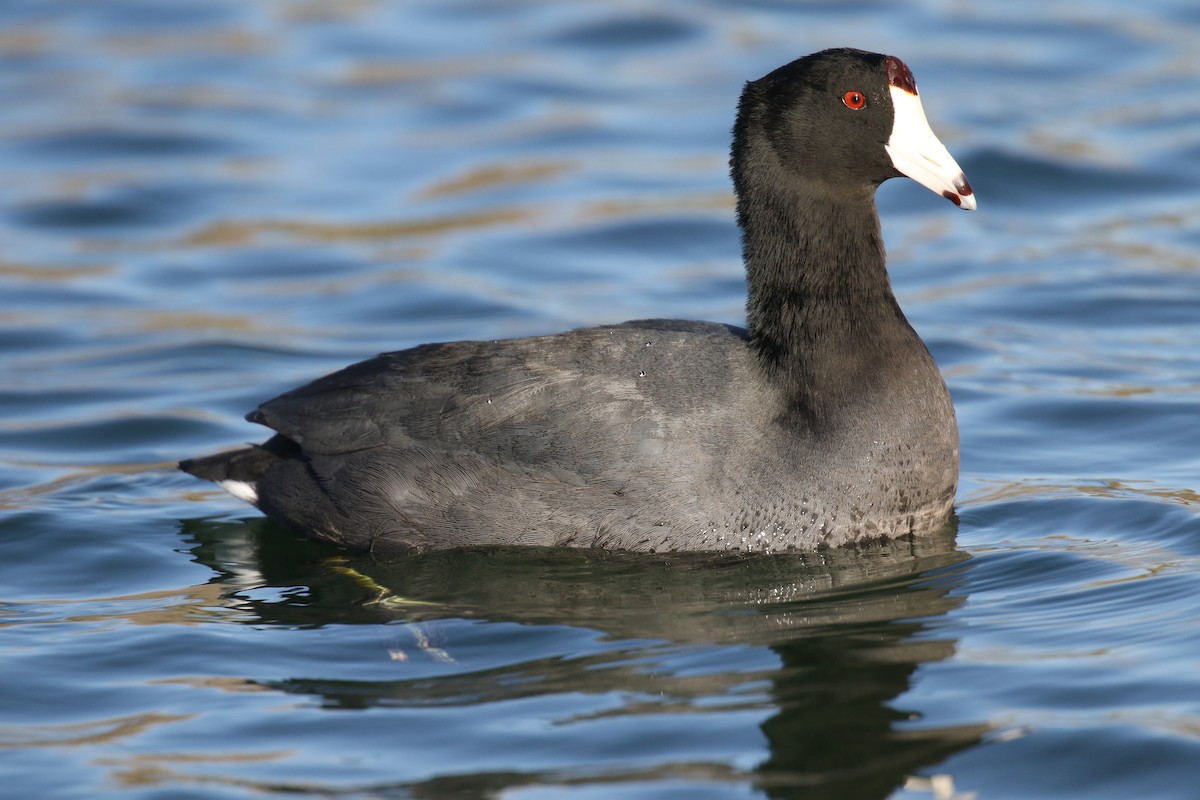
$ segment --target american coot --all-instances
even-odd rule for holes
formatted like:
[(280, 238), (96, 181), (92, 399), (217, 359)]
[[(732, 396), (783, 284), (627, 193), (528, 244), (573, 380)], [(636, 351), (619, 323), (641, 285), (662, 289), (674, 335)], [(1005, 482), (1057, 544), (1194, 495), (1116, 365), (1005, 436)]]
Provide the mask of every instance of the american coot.
[(270, 400), (246, 417), (277, 432), (265, 444), (181, 463), (183, 470), (218, 483), (294, 531), (352, 548), (383, 552), (489, 544), (578, 546), (640, 550), (810, 550), (879, 538), (931, 532), (948, 522), (958, 475), (958, 438), (952, 403), (935, 363), (897, 304), (888, 278), (874, 192), (885, 179), (906, 175), (968, 210), (976, 206), (968, 181), (927, 123), (912, 74), (900, 58), (838, 48), (801, 58), (747, 84), (739, 102), (730, 161), (749, 287), (747, 329), (707, 322), (650, 320), (515, 340), (431, 344), (377, 356)]

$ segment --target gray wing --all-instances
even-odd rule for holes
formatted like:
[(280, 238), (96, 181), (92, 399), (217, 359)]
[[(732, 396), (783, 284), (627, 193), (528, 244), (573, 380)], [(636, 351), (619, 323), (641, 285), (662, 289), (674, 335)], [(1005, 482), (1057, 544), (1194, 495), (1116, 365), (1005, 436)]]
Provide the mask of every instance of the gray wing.
[(315, 534), (360, 546), (359, 535), (431, 546), (494, 542), (554, 544), (607, 535), (643, 514), (628, 510), (673, 488), (655, 485), (665, 471), (655, 468), (660, 459), (703, 466), (723, 425), (735, 423), (737, 391), (746, 387), (746, 347), (740, 329), (706, 323), (647, 321), (527, 339), (427, 345), (363, 361), (269, 401), (248, 416), (296, 443), (307, 461), (302, 472), (294, 464), (261, 482), (260, 490), (293, 499), (318, 491), (328, 499), (324, 528), (339, 525), (339, 532), (314, 529)]

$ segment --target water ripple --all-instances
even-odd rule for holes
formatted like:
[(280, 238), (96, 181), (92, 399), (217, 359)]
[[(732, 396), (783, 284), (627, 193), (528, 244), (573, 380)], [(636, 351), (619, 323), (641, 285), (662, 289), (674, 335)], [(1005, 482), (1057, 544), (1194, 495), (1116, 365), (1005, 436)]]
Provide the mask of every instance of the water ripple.
[[(1199, 13), (1193, 1), (974, 4), (728, 0), (665, 3), (305, 2), (16, 0), (0, 5), (0, 230), (0, 650), (6, 666), (0, 758), (10, 791), (30, 797), (214, 793), (224, 796), (623, 797), (1071, 798), (1189, 797), (1200, 779), (1194, 610), (1200, 571), (1196, 322), (1200, 315)], [(175, 459), (261, 437), (240, 415), (271, 395), (375, 352), (441, 339), (496, 338), (655, 315), (742, 322), (744, 290), (725, 150), (741, 84), (806, 51), (840, 43), (897, 53), (915, 69), (930, 120), (973, 180), (981, 211), (962, 215), (911, 182), (889, 181), (878, 194), (895, 286), (905, 310), (948, 375), (964, 443), (958, 529), (944, 539), (790, 558), (631, 558), (617, 554), (478, 551), (383, 563), (291, 537), (236, 500), (174, 470)]]

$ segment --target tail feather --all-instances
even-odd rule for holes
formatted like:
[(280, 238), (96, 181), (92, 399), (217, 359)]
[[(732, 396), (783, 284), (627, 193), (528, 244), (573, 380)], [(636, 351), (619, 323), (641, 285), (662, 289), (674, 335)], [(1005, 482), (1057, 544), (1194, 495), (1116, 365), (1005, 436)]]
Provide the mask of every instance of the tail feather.
[(199, 478), (215, 482), (230, 480), (251, 483), (255, 482), (277, 457), (259, 446), (253, 446), (245, 448), (192, 459), (187, 459), (178, 463), (180, 469)]
[(278, 435), (266, 443), (204, 457), (182, 460), (178, 465), (180, 469), (196, 477), (214, 482), (235, 496), (252, 504), (258, 505), (257, 483), (270, 466), (281, 459), (299, 451), (295, 443)]

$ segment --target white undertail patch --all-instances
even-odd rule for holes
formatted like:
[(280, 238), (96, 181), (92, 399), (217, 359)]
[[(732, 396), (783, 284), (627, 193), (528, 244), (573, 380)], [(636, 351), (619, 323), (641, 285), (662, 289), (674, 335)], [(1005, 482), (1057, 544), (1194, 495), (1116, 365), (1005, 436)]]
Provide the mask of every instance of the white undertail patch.
[(224, 480), (215, 482), (221, 487), (237, 498), (256, 506), (258, 502), (258, 496), (255, 484), (243, 481), (233, 480)]

